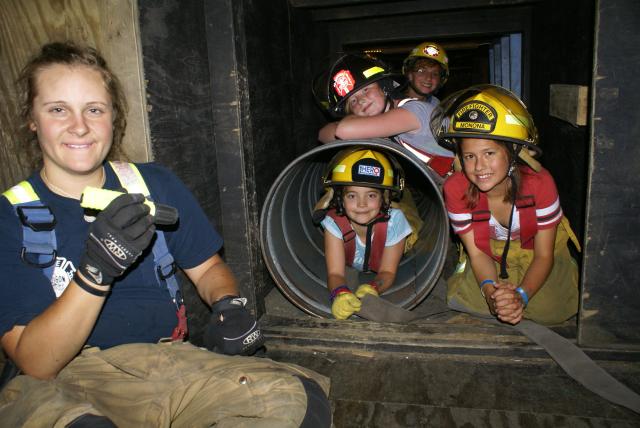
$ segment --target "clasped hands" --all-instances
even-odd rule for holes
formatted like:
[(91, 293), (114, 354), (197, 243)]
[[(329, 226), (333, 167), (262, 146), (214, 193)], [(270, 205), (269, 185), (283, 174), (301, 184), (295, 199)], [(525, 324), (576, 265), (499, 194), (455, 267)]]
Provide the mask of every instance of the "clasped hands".
[(347, 289), (337, 294), (333, 301), (331, 310), (333, 315), (337, 319), (343, 320), (348, 318), (356, 312), (360, 311), (362, 303), (361, 300), (365, 295), (370, 294), (377, 297), (379, 294), (377, 290), (370, 283), (360, 284), (354, 295), (350, 290)]
[(484, 287), (484, 294), (491, 313), (497, 317), (500, 321), (514, 325), (518, 323), (522, 320), (525, 306), (520, 295), (516, 290), (517, 286), (509, 282), (500, 281), (493, 284), (489, 284)]

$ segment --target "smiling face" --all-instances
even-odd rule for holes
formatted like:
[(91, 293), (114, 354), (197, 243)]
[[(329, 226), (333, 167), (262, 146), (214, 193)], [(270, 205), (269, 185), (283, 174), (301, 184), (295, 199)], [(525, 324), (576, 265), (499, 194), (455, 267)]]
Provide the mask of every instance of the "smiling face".
[(359, 116), (374, 116), (383, 113), (387, 104), (387, 99), (385, 94), (376, 81), (360, 89), (348, 98), (347, 103), (347, 112)]
[(482, 192), (492, 195), (500, 196), (505, 194), (507, 190), (507, 176), (510, 163), (510, 156), (505, 146), (493, 140), (473, 138), (462, 138), (460, 145), (460, 152), (462, 157), (464, 173), (471, 182)]
[(56, 64), (41, 69), (36, 76), (36, 95), (33, 100), (30, 127), (36, 133), (43, 155), (44, 166), (49, 176), (65, 174), (70, 175), (81, 175), (93, 172), (100, 167), (111, 147), (113, 134), (113, 112), (112, 101), (100, 72), (90, 67), (82, 65), (72, 66)]
[(346, 186), (343, 191), (343, 201), (344, 209), (348, 217), (358, 223), (363, 224), (367, 224), (379, 214), (382, 206), (382, 191), (375, 188), (356, 186)]
[(411, 71), (407, 73), (407, 77), (411, 84), (409, 87), (409, 96), (418, 98), (426, 96), (432, 93), (438, 89), (441, 83), (442, 67), (437, 63), (433, 61), (418, 60)]

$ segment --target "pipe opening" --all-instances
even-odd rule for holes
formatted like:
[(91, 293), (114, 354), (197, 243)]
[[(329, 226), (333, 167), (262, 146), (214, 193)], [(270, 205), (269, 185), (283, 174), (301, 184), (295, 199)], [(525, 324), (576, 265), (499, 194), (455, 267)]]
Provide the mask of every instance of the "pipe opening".
[[(340, 150), (356, 145), (382, 151), (394, 156), (403, 168), (405, 176), (405, 186), (411, 193), (424, 223), (415, 246), (402, 257), (394, 285), (380, 297), (406, 309), (413, 309), (429, 294), (439, 278), (446, 258), (449, 235), (447, 215), (439, 184), (440, 178), (412, 154), (399, 145), (383, 139), (341, 141), (317, 147), (294, 160), (278, 177), (269, 191), (261, 214), (260, 233), (262, 251), (267, 267), (277, 286), (288, 299), (306, 313), (320, 317), (331, 317), (327, 280), (322, 229), (314, 225), (312, 219), (313, 207), (324, 192), (321, 179), (332, 157)], [(359, 284), (374, 278), (372, 273), (359, 273)]]

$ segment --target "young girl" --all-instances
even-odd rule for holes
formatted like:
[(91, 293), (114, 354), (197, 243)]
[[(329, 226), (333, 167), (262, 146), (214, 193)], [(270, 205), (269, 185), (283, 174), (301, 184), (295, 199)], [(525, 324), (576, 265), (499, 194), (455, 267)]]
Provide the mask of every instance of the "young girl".
[[(330, 175), (323, 184), (330, 189), (315, 208), (326, 215), (322, 221), (328, 282), (333, 315), (338, 319), (345, 319), (360, 310), (361, 303), (360, 298), (367, 294), (379, 295), (392, 286), (405, 245), (405, 239), (412, 230), (401, 210), (390, 208), (391, 199), (398, 197), (402, 189), (403, 181), (398, 169), (394, 169), (388, 157), (377, 151), (357, 148), (339, 152), (330, 164)], [(358, 287), (354, 295), (346, 284), (346, 266), (351, 266), (357, 270), (376, 272), (375, 279)]]
[(459, 236), (464, 247), (457, 271), (448, 281), (448, 303), (453, 309), (480, 314), (492, 314), (505, 323), (516, 324), (524, 317), (545, 324), (559, 323), (576, 314), (578, 305), (578, 271), (567, 247), (568, 239), (575, 239), (563, 215), (553, 177), (530, 154), (529, 149), (537, 151), (537, 133), (531, 117), (522, 102), (510, 92), (497, 86), (481, 85), (454, 94), (442, 103), (440, 112), (434, 116), (434, 132), (442, 143), (456, 149), (464, 171), (455, 173), (446, 180), (444, 190), (446, 205), (454, 232)]
[(332, 113), (337, 116), (344, 116), (340, 121), (327, 124), (319, 132), (318, 138), (321, 142), (326, 143), (340, 139), (382, 138), (389, 137), (403, 146), (428, 165), (441, 176), (446, 176), (451, 170), (454, 157), (452, 152), (438, 145), (432, 134), (429, 124), (430, 118), (435, 105), (421, 101), (410, 99), (400, 101), (392, 99), (391, 94), (397, 84), (385, 65), (372, 59), (353, 55), (345, 55), (334, 64), (330, 71), (327, 91), (329, 95), (329, 103)]

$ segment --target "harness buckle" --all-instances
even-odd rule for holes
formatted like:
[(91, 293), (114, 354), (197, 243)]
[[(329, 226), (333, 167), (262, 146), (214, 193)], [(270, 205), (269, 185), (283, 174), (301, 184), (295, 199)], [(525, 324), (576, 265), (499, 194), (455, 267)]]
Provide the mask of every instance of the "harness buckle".
[(39, 254), (37, 253), (28, 253), (26, 247), (22, 247), (20, 255), (22, 261), (27, 264), (39, 268), (46, 268), (52, 266), (55, 262), (57, 258), (57, 251), (54, 249), (51, 255), (51, 259), (43, 263), (39, 263), (36, 261), (32, 261), (28, 259), (28, 254)]
[(173, 262), (167, 266), (171, 267), (170, 271), (166, 274), (165, 275), (162, 269), (163, 266), (159, 265), (156, 268), (156, 272), (159, 279), (164, 280), (174, 275), (177, 271), (177, 266), (175, 262)]
[(52, 231), (56, 223), (55, 217), (49, 207), (44, 205), (40, 206), (18, 206), (16, 209), (21, 223), (36, 232), (47, 231)]
[(356, 233), (352, 228), (351, 230), (350, 230), (343, 234), (343, 239), (345, 243), (349, 242), (355, 239)]

